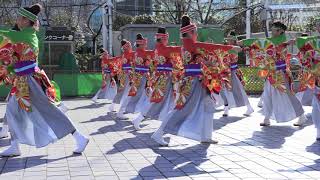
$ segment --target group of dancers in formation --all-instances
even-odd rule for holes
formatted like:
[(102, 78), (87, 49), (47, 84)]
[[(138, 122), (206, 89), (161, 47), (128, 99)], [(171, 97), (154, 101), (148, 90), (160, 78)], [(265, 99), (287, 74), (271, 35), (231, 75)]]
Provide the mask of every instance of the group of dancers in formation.
[[(147, 50), (147, 39), (140, 34), (136, 35), (135, 48), (134, 52), (130, 42), (124, 39), (121, 42), (122, 55), (113, 58), (106, 51), (102, 51), (102, 70), (103, 80), (102, 87), (92, 100), (107, 99), (112, 100), (111, 111), (117, 110), (117, 118), (127, 119), (126, 113), (135, 113), (139, 114), (132, 120), (134, 128), (139, 131), (142, 120), (153, 119), (161, 120), (161, 126), (152, 134), (152, 139), (160, 145), (165, 146), (169, 144), (163, 138), (165, 133), (177, 135), (196, 140), (202, 143), (218, 143), (212, 137), (214, 120), (212, 116), (219, 106), (224, 106), (224, 116), (228, 116), (230, 108), (246, 106), (245, 116), (250, 116), (254, 111), (250, 104), (248, 97), (244, 89), (244, 78), (237, 64), (239, 51), (244, 51), (251, 57), (251, 65), (259, 68), (259, 76), (265, 80), (264, 91), (261, 97), (262, 112), (265, 117), (260, 126), (270, 126), (270, 118), (280, 122), (286, 122), (296, 119), (295, 126), (302, 126), (307, 120), (304, 114), (303, 105), (313, 105), (312, 118), (317, 129), (317, 140), (320, 140), (320, 135), (319, 72), (317, 63), (320, 59), (318, 52), (317, 37), (303, 37), (288, 41), (285, 36), (286, 26), (280, 22), (273, 22), (272, 27), (272, 37), (260, 39), (246, 39), (239, 42), (234, 32), (229, 33), (225, 44), (206, 43), (197, 41), (197, 27), (187, 15), (183, 16), (180, 30), (182, 46), (168, 46), (169, 35), (164, 27), (159, 28), (155, 36), (156, 45), (155, 50)], [(69, 134), (74, 136), (76, 143), (75, 153), (80, 153), (84, 151), (89, 141), (75, 126), (60, 107), (56, 99), (55, 89), (43, 70), (38, 67), (37, 62), (39, 51), (36, 33), (38, 25), (37, 16), (41, 9), (41, 5), (36, 4), (32, 6), (19, 9), (16, 25), (12, 30), (0, 30), (0, 81), (12, 86), (8, 99), (4, 122), (0, 137), (4, 138), (11, 134), (11, 146), (0, 154), (2, 156), (17, 156), (21, 154), (19, 143), (39, 147), (43, 147), (60, 139)], [(299, 54), (288, 56), (287, 47), (296, 43), (299, 49)], [(320, 33), (320, 20), (317, 28)], [(119, 109), (115, 108), (117, 104), (121, 105)]]
[[(169, 35), (163, 27), (159, 28), (155, 36), (156, 45), (154, 50), (147, 50), (147, 40), (140, 33), (136, 37), (136, 51), (132, 51), (132, 44), (124, 38), (121, 42), (122, 55), (112, 58), (107, 52), (103, 51), (102, 56), (102, 68), (103, 82), (101, 88), (92, 100), (103, 99), (113, 100), (109, 110), (114, 111), (115, 104), (121, 104), (116, 117), (127, 120), (125, 113), (134, 113), (139, 115), (132, 119), (133, 127), (140, 131), (140, 123), (147, 119), (157, 119), (161, 121), (161, 126), (152, 134), (152, 139), (161, 145), (169, 145), (163, 138), (164, 132), (185, 137), (205, 143), (218, 143), (212, 138), (213, 124), (213, 114), (218, 107), (224, 105), (224, 116), (228, 116), (230, 108), (246, 106), (245, 116), (249, 116), (254, 112), (244, 88), (245, 82), (237, 63), (239, 51), (244, 51), (251, 58), (251, 65), (259, 69), (258, 75), (265, 80), (263, 92), (258, 106), (262, 107), (262, 112), (265, 118), (259, 125), (264, 126), (270, 126), (270, 118), (280, 122), (287, 122), (297, 119), (293, 126), (301, 126), (306, 123), (307, 119), (304, 113), (303, 106), (313, 106), (312, 118), (317, 128), (317, 140), (320, 140), (320, 136), (318, 78), (318, 67), (317, 63), (320, 59), (318, 52), (317, 37), (304, 36), (293, 40), (287, 40), (285, 33), (287, 27), (282, 23), (277, 21), (272, 24), (272, 37), (268, 38), (238, 40), (234, 31), (229, 33), (224, 44), (197, 42), (197, 28), (188, 16), (183, 16), (180, 31), (182, 46), (168, 46)], [(287, 52), (288, 46), (298, 45), (299, 53), (294, 55)], [(317, 28), (320, 33), (320, 20)]]

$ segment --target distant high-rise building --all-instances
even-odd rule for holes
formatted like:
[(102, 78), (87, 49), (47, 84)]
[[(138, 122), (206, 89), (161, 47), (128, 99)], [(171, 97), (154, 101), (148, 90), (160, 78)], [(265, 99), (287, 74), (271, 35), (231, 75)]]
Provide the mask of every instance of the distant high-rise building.
[(123, 14), (135, 16), (138, 15), (147, 14), (151, 14), (152, 12), (152, 0), (115, 0), (114, 3), (114, 7), (116, 11)]

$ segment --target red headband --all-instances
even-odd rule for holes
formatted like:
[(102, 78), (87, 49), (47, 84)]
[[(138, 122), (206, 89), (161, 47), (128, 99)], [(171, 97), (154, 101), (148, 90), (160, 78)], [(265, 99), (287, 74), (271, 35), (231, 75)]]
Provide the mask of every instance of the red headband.
[(169, 38), (169, 34), (167, 32), (166, 34), (160, 33), (156, 33), (155, 38), (158, 39), (168, 39)]
[(180, 28), (181, 35), (182, 34), (187, 33), (191, 33), (189, 32), (193, 31), (197, 29), (197, 26), (195, 24), (191, 24), (189, 25), (188, 25), (184, 27)]
[(147, 39), (143, 39), (141, 40), (136, 40), (136, 44), (139, 45), (146, 45), (147, 43)]
[(124, 49), (128, 49), (132, 47), (131, 44), (131, 42), (127, 41), (126, 42), (122, 47)]

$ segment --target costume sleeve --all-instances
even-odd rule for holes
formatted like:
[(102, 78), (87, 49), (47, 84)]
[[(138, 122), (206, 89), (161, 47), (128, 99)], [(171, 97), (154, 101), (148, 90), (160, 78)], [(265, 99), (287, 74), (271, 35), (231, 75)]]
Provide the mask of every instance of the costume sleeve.
[(232, 49), (236, 46), (229, 45), (217, 44), (209, 43), (197, 42), (196, 45), (197, 49), (204, 49), (208, 51), (220, 50), (227, 51)]
[(11, 40), (11, 41), (15, 41), (13, 40), (16, 39), (18, 35), (18, 31), (10, 30), (0, 30), (0, 43), (4, 37), (5, 37)]
[(245, 39), (240, 41), (244, 47), (249, 47), (258, 39), (256, 38), (248, 38), (250, 39)]

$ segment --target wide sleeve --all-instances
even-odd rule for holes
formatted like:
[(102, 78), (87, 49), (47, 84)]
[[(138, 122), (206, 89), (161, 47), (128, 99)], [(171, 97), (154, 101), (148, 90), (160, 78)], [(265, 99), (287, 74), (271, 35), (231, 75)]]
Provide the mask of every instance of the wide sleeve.
[(11, 39), (9, 40), (14, 41), (15, 38), (16, 40), (17, 35), (17, 31), (11, 30), (1, 30), (0, 28), (0, 44), (2, 40), (6, 38)]
[(240, 44), (242, 44), (242, 46), (246, 47), (250, 47), (257, 39), (258, 38), (251, 38), (247, 39), (244, 39), (240, 41)]
[(238, 46), (227, 45), (219, 44), (208, 43), (198, 42), (196, 44), (197, 49), (198, 48), (203, 49), (209, 51), (219, 50), (228, 51)]

